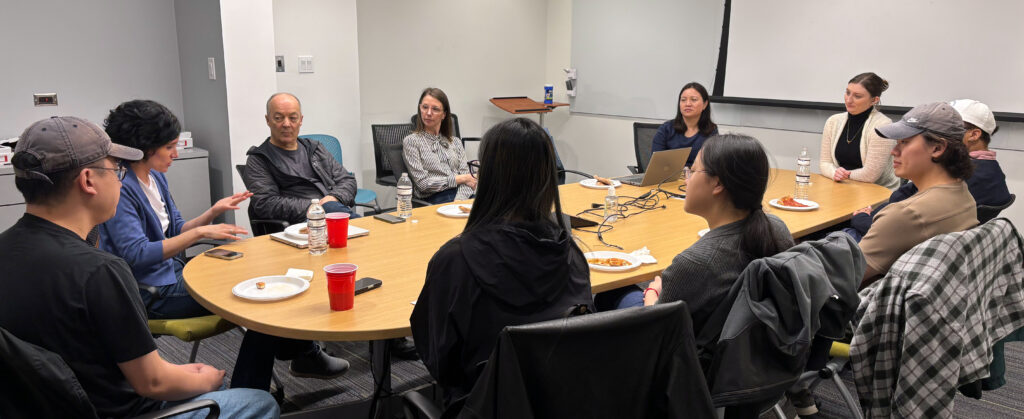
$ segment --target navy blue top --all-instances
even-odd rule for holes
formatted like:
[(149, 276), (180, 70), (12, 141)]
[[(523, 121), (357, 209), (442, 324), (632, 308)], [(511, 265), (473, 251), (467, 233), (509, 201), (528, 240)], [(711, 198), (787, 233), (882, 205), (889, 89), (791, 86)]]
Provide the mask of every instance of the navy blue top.
[(705, 136), (699, 132), (692, 137), (688, 137), (681, 133), (676, 132), (673, 125), (675, 120), (668, 120), (657, 131), (653, 139), (652, 146), (652, 153), (659, 151), (691, 147), (691, 150), (685, 166), (692, 166), (695, 157), (706, 139), (710, 137), (718, 134), (717, 127), (710, 136)]

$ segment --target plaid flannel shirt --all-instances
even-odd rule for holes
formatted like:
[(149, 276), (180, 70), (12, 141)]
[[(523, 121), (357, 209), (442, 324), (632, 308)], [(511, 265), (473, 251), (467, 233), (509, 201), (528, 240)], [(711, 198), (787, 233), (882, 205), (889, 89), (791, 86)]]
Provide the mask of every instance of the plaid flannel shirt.
[(992, 344), (1024, 325), (1024, 260), (1021, 236), (1007, 219), (997, 219), (970, 230), (937, 236), (916, 246), (898, 259), (885, 277), (861, 292), (862, 301), (855, 319), (860, 319), (850, 349), (855, 382), (866, 417), (952, 417), (953, 400), (959, 386), (987, 377), (992, 359)]

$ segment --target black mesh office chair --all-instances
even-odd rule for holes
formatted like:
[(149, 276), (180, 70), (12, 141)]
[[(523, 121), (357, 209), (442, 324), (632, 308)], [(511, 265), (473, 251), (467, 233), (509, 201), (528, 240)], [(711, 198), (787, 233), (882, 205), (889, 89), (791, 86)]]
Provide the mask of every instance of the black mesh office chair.
[[(250, 202), (247, 213), (248, 215), (253, 236), (258, 236), (275, 233), (282, 231), (289, 226), (289, 222), (282, 220), (260, 219), (255, 216), (253, 207)], [(245, 175), (246, 165), (236, 165), (236, 170), (245, 183)]]
[(1010, 193), (1010, 200), (1005, 204), (998, 206), (977, 205), (977, 216), (979, 223), (983, 224), (995, 218), (1004, 210), (1012, 205), (1015, 200), (1015, 195)]
[[(618, 310), (505, 328), (499, 335), (494, 349), (461, 412), (465, 417), (552, 417), (619, 418), (712, 417), (714, 412), (694, 346), (692, 324), (685, 302)], [(439, 410), (418, 393), (410, 392), (404, 396), (407, 418), (438, 417)]]
[(398, 179), (394, 176), (390, 160), (387, 154), (386, 147), (394, 145), (401, 145), (404, 138), (413, 132), (414, 126), (412, 123), (403, 123), (399, 124), (371, 124), (376, 172), (376, 183), (383, 186), (396, 186)]
[(651, 157), (653, 139), (658, 129), (662, 124), (656, 124), (635, 122), (633, 125), (634, 139), (634, 146), (637, 162), (637, 166), (627, 166), (631, 173), (637, 174), (638, 173), (644, 173)]

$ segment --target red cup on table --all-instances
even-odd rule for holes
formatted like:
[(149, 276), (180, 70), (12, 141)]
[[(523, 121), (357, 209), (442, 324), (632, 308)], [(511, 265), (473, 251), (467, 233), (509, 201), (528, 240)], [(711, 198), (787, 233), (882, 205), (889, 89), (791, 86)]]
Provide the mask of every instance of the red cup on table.
[(358, 266), (354, 264), (346, 263), (336, 263), (324, 267), (327, 279), (327, 285), (330, 304), (331, 309), (335, 311), (342, 311), (352, 309), (354, 302), (354, 286), (356, 273)]
[(346, 213), (329, 213), (325, 215), (326, 221), (329, 247), (333, 248), (343, 248), (347, 246), (348, 227), (350, 215)]

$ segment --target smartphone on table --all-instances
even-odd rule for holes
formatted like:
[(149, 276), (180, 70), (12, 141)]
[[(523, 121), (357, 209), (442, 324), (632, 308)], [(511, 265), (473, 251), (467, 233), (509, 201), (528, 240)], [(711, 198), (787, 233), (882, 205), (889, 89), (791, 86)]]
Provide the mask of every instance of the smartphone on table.
[(203, 253), (207, 256), (220, 259), (228, 260), (232, 260), (240, 258), (243, 256), (243, 253), (235, 251), (225, 249), (216, 249), (212, 249)]
[(355, 282), (355, 288), (354, 295), (358, 295), (365, 292), (378, 288), (382, 285), (382, 281), (378, 279), (369, 277), (365, 277), (360, 279)]
[(378, 214), (374, 215), (374, 218), (385, 222), (393, 224), (405, 222), (406, 220), (405, 218), (399, 217), (395, 215), (387, 213)]

